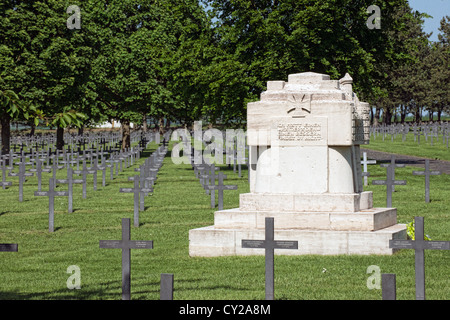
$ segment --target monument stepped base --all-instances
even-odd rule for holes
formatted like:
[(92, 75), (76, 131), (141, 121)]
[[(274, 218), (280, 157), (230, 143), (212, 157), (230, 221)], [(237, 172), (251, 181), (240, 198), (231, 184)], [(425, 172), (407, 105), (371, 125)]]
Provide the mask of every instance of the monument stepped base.
[[(216, 211), (214, 215), (214, 225), (206, 227), (190, 230), (189, 235), (190, 244), (189, 251), (191, 256), (211, 257), (215, 256), (264, 254), (264, 249), (241, 249), (241, 239), (260, 240), (264, 239), (265, 218), (274, 217), (274, 232), (275, 240), (283, 240), (298, 241), (298, 250), (275, 250), (276, 254), (291, 255), (304, 255), (309, 254), (326, 255), (351, 254), (368, 255), (372, 254), (387, 255), (393, 254), (394, 250), (389, 248), (389, 240), (398, 239), (406, 239), (406, 225), (397, 223), (396, 208), (372, 208), (372, 192), (364, 192), (357, 194), (346, 194), (298, 195), (240, 194), (240, 208)], [(307, 202), (312, 198), (317, 201), (316, 205)], [(313, 211), (316, 207), (321, 211)]]
[[(383, 255), (389, 255), (393, 254), (394, 250), (389, 248), (389, 239), (406, 239), (406, 226), (401, 224), (397, 224), (389, 227), (374, 231), (351, 231), (323, 230), (275, 229), (274, 235), (275, 240), (289, 240), (298, 241), (298, 250), (288, 250), (276, 249), (274, 254), (291, 255), (332, 255), (345, 254), (368, 255), (372, 254)], [(264, 239), (265, 234), (264, 229), (233, 229), (217, 228), (213, 226), (210, 226), (201, 228), (190, 230), (189, 235), (190, 242), (189, 247), (190, 256), (213, 257), (221, 256), (246, 255), (264, 255), (264, 249), (245, 249), (241, 248), (241, 240), (245, 239), (260, 240)]]

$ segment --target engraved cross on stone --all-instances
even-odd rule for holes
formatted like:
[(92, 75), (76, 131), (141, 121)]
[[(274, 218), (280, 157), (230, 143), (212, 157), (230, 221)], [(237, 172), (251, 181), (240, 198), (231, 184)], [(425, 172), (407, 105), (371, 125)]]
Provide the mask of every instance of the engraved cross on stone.
[(251, 249), (261, 248), (265, 249), (265, 300), (274, 300), (274, 249), (298, 249), (298, 241), (294, 241), (278, 240), (279, 241), (274, 240), (274, 218), (270, 217), (271, 218), (265, 217), (265, 240), (246, 240), (242, 239), (242, 248), (253, 248)]
[(134, 241), (130, 240), (130, 218), (122, 218), (122, 240), (99, 240), (99, 248), (114, 249), (122, 249), (122, 300), (130, 300), (131, 261), (130, 254), (130, 249), (153, 249), (153, 241)]
[(424, 241), (424, 217), (415, 217), (415, 240), (389, 240), (389, 248), (400, 249), (415, 249), (415, 272), (416, 300), (425, 300), (425, 259), (424, 250), (450, 250), (450, 241)]
[(295, 107), (290, 109), (288, 112), (293, 118), (301, 118), (311, 113), (311, 105), (312, 95), (310, 94), (303, 94), (301, 98), (302, 99), (297, 99), (295, 95), (293, 94), (292, 94), (288, 96), (288, 101), (293, 104), (295, 105)]

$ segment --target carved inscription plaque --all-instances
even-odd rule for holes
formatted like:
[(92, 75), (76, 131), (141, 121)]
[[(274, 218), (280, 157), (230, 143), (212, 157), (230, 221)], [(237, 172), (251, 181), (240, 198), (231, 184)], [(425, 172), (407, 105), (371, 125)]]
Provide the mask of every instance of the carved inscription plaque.
[(309, 145), (322, 145), (326, 144), (326, 131), (327, 133), (326, 119), (322, 118), (318, 118), (314, 119), (293, 119), (289, 121), (284, 121), (274, 124), (272, 133), (272, 137), (278, 142), (280, 146)]
[(322, 136), (321, 131), (322, 131), (320, 123), (305, 123), (303, 124), (290, 123), (286, 124), (278, 124), (278, 139), (284, 141), (318, 141), (322, 140)]

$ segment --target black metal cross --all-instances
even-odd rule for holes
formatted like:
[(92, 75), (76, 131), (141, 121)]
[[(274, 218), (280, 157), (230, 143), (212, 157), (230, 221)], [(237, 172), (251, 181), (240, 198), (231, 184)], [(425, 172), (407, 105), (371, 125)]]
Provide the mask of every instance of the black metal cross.
[(97, 171), (103, 171), (102, 178), (102, 186), (105, 186), (105, 175), (106, 167), (104, 166), (99, 166), (98, 163), (98, 159), (95, 159), (95, 161), (93, 161), (93, 165), (87, 169), (91, 170), (95, 170), (95, 173), (93, 174), (94, 186), (94, 190), (97, 190)]
[(261, 248), (265, 249), (265, 300), (274, 300), (274, 249), (298, 249), (298, 241), (290, 241), (282, 240), (274, 241), (274, 218), (269, 218), (265, 217), (265, 240), (246, 240), (242, 239), (242, 248)]
[[(385, 163), (380, 165), (380, 167), (382, 167), (389, 168), (386, 170), (389, 170), (390, 167), (392, 171), (391, 175), (393, 181), (394, 179), (395, 181), (395, 168), (398, 167), (405, 167), (405, 164), (402, 164), (396, 163), (395, 159), (395, 155), (391, 155), (391, 159), (390, 163)], [(395, 192), (395, 187), (393, 184), (392, 188), (392, 192)]]
[(71, 168), (70, 165), (67, 168), (67, 179), (57, 179), (56, 178), (55, 183), (68, 184), (68, 194), (69, 192), (68, 199), (68, 212), (71, 213), (73, 212), (73, 184), (80, 184), (84, 183), (84, 179), (73, 179), (73, 171), (72, 166)]
[(6, 159), (4, 160), (0, 160), (1, 167), (2, 173), (2, 181), (0, 183), (1, 184), (3, 189), (5, 189), (6, 186), (11, 186), (12, 184), (12, 182), (10, 182), (6, 181)]
[(99, 245), (100, 248), (113, 249), (122, 249), (122, 300), (130, 300), (130, 292), (131, 266), (130, 249), (153, 249), (153, 241), (134, 241), (130, 240), (130, 218), (122, 218), (122, 240), (100, 240)]
[(208, 188), (211, 192), (215, 192), (215, 190), (218, 190), (218, 210), (223, 210), (223, 191), (226, 190), (235, 190), (237, 189), (237, 185), (224, 185), (223, 182), (224, 176), (223, 172), (219, 172), (219, 180), (218, 185), (209, 185)]
[(86, 163), (84, 160), (83, 165), (83, 169), (81, 170), (74, 170), (74, 173), (77, 174), (81, 174), (83, 178), (83, 199), (87, 198), (86, 197), (86, 192), (87, 186), (86, 188), (87, 180), (87, 174), (92, 174), (96, 175), (97, 170), (91, 170), (86, 167)]
[(426, 159), (425, 162), (425, 171), (413, 171), (413, 175), (424, 175), (425, 177), (425, 202), (429, 203), (430, 201), (430, 176), (433, 175), (441, 175), (441, 172), (439, 171), (430, 171), (429, 160), (430, 159)]
[(36, 191), (34, 192), (34, 196), (48, 196), (49, 198), (49, 232), (53, 232), (54, 230), (54, 198), (57, 196), (69, 196), (69, 192), (67, 191), (55, 191), (54, 188), (55, 181), (51, 177), (49, 180), (49, 191)]
[(125, 193), (134, 193), (134, 226), (137, 227), (139, 226), (139, 205), (140, 207), (139, 198), (143, 198), (145, 193), (152, 192), (153, 190), (152, 188), (148, 188), (140, 187), (139, 184), (140, 180), (139, 179), (139, 175), (135, 175), (134, 178), (134, 187), (132, 188), (120, 188), (120, 192)]
[(393, 186), (396, 185), (406, 185), (406, 180), (394, 180), (393, 175), (394, 170), (394, 166), (390, 164), (387, 167), (387, 175), (386, 180), (372, 180), (372, 184), (375, 185), (386, 185), (387, 199), (386, 204), (387, 202), (387, 207), (390, 208), (392, 207), (392, 198)]
[(36, 168), (32, 169), (30, 169), (30, 172), (36, 172), (36, 176), (38, 179), (38, 191), (41, 191), (42, 179), (42, 172), (47, 172), (48, 174), (51, 170), (52, 169), (42, 167), (43, 162), (39, 159), (36, 159)]
[[(214, 163), (209, 167), (210, 173), (209, 171), (209, 175), (206, 175), (209, 179), (209, 183), (210, 184), (205, 186), (208, 187), (209, 185), (213, 186), (215, 185), (216, 178), (219, 178), (219, 174), (215, 174), (217, 173), (215, 172), (219, 170), (219, 168), (216, 168)], [(215, 190), (210, 190), (211, 208), (215, 208)], [(222, 174), (222, 179), (226, 179), (227, 177), (226, 175)]]
[(26, 170), (25, 163), (23, 160), (19, 165), (19, 172), (17, 173), (9, 173), (9, 176), (18, 176), (19, 178), (19, 202), (22, 202), (23, 200), (23, 185), (27, 176), (33, 176), (33, 173), (27, 173)]
[(415, 217), (415, 240), (389, 240), (389, 248), (400, 249), (415, 249), (415, 272), (416, 300), (425, 300), (425, 259), (424, 250), (450, 250), (450, 241), (424, 241), (424, 217)]
[(65, 166), (59, 166), (57, 162), (57, 159), (56, 154), (53, 158), (51, 166), (46, 166), (46, 169), (50, 169), (52, 172), (53, 176), (53, 180), (56, 180), (56, 173), (58, 170), (63, 168)]

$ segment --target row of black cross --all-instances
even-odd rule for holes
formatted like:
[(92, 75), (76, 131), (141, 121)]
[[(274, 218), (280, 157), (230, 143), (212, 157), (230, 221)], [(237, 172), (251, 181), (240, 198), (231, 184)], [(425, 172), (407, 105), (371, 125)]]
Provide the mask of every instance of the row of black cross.
[[(2, 185), (3, 189), (12, 186), (12, 182), (5, 180), (7, 176), (17, 176), (19, 187), (19, 202), (23, 202), (23, 187), (27, 178), (36, 174), (38, 182), (37, 191), (34, 192), (34, 196), (45, 196), (49, 197), (49, 231), (54, 232), (54, 198), (60, 196), (68, 196), (68, 212), (73, 213), (73, 184), (82, 184), (83, 199), (87, 198), (87, 175), (93, 175), (93, 190), (97, 191), (97, 175), (98, 171), (102, 171), (102, 185), (106, 186), (106, 170), (110, 167), (110, 179), (114, 180), (114, 166), (116, 170), (116, 175), (126, 167), (133, 164), (135, 160), (139, 159), (141, 150), (138, 146), (122, 152), (106, 153), (102, 150), (98, 151), (93, 150), (85, 151), (82, 154), (70, 152), (72, 153), (61, 152), (61, 158), (58, 153), (50, 155), (43, 153), (37, 153), (16, 155), (10, 154), (3, 157), (0, 161), (0, 166), (2, 173)], [(53, 173), (49, 180), (49, 191), (41, 191), (42, 173)], [(67, 168), (67, 177), (64, 179), (56, 179), (56, 171)], [(68, 184), (68, 190), (64, 191), (56, 191), (57, 184)], [(51, 165), (44, 166), (45, 161), (49, 164), (49, 158), (51, 158)], [(75, 179), (74, 174), (81, 175), (81, 179)], [(28, 171), (26, 165), (32, 166)], [(91, 163), (87, 167), (87, 161)], [(80, 162), (82, 162), (82, 168), (80, 168)], [(17, 167), (18, 171), (14, 172)], [(76, 166), (76, 170), (72, 166)]]
[[(119, 149), (121, 144), (121, 134), (118, 132), (87, 132), (82, 135), (76, 135), (68, 133), (65, 133), (63, 138), (65, 147), (68, 150), (72, 150), (79, 153), (85, 150), (98, 148), (110, 152)], [(10, 140), (10, 147), (15, 152), (20, 152), (33, 149), (36, 151), (40, 151), (47, 150), (51, 152), (52, 148), (54, 148), (56, 141), (55, 134), (51, 133), (46, 134), (29, 136), (22, 135), (12, 136)], [(151, 132), (133, 131), (130, 135), (131, 143), (139, 142), (151, 136), (157, 139), (156, 135)]]
[[(143, 197), (139, 198), (139, 194), (144, 194), (153, 191), (153, 185), (156, 179), (156, 174), (162, 164), (165, 155), (167, 151), (167, 147), (164, 139), (163, 145), (158, 148), (140, 167), (134, 170), (140, 174), (128, 178), (134, 182), (134, 188), (121, 188), (119, 192), (132, 192), (135, 194), (134, 209), (135, 226), (139, 226), (139, 209), (143, 209)], [(97, 161), (93, 162), (93, 166), (87, 168), (85, 160), (83, 163), (83, 169), (74, 171), (70, 164), (75, 164), (65, 158), (62, 162), (67, 166), (68, 174), (67, 179), (55, 179), (54, 177), (49, 179), (49, 191), (36, 191), (35, 196), (49, 196), (49, 231), (53, 232), (54, 227), (53, 218), (54, 197), (59, 196), (68, 196), (71, 200), (72, 190), (73, 183), (86, 183), (86, 174), (96, 174), (97, 170), (104, 170), (99, 168)], [(134, 241), (130, 240), (130, 218), (122, 218), (122, 240), (100, 240), (99, 245), (100, 248), (118, 248), (122, 249), (122, 299), (126, 300), (130, 300), (130, 249), (153, 249), (153, 241)], [(160, 296), (162, 300), (172, 299), (173, 285), (173, 274), (163, 274), (161, 276), (161, 291)], [(0, 252), (18, 252), (18, 244), (0, 244)], [(129, 152), (120, 153), (131, 158), (135, 157), (140, 158), (141, 146)], [(55, 191), (55, 183), (66, 183), (70, 186), (68, 191)], [(111, 156), (106, 162), (111, 164), (105, 166), (102, 160), (102, 166), (111, 168), (111, 180), (113, 176), (112, 172), (114, 164), (118, 165), (114, 157)], [(22, 155), (20, 164), (22, 169), (19, 177), (29, 176), (24, 169), (25, 159)], [(74, 172), (83, 175), (83, 179), (73, 179)], [(119, 161), (125, 161), (125, 167), (129, 163), (133, 164), (133, 160), (128, 161), (124, 158), (119, 158)], [(69, 200), (69, 213), (72, 209), (72, 201)], [(145, 148), (150, 139), (141, 144)], [(58, 169), (57, 162), (53, 160), (56, 165), (52, 169)], [(9, 183), (4, 186), (12, 185)], [(85, 196), (85, 187), (83, 194)]]
[[(237, 190), (237, 185), (225, 185), (224, 181), (227, 177), (214, 163), (208, 164), (206, 160), (202, 158), (202, 164), (195, 164), (193, 158), (192, 159), (191, 164), (194, 170), (195, 177), (198, 178), (201, 185), (205, 191), (206, 195), (210, 195), (210, 200), (211, 208), (215, 208), (216, 204), (215, 195), (215, 191), (218, 190), (218, 210), (223, 210), (223, 206), (224, 190)], [(216, 181), (219, 183), (216, 186)]]
[[(163, 143), (150, 157), (146, 159), (144, 163), (134, 170), (140, 174), (129, 177), (129, 181), (133, 181), (133, 188), (120, 188), (119, 192), (126, 193), (134, 193), (134, 226), (139, 228), (139, 211), (145, 211), (145, 206), (144, 199), (146, 195), (153, 191), (153, 187), (156, 181), (158, 172), (161, 167), (168, 148), (164, 139)], [(122, 218), (122, 240), (100, 240), (99, 247), (109, 249), (122, 249), (122, 300), (131, 300), (131, 262), (130, 249), (153, 249), (153, 241), (132, 241), (130, 237), (130, 218)], [(163, 273), (161, 276), (161, 289), (160, 296), (161, 300), (171, 300), (173, 296), (173, 274), (167, 274)]]
[[(395, 185), (406, 185), (407, 181), (405, 180), (395, 180), (395, 168), (401, 167), (405, 167), (405, 164), (396, 163), (395, 155), (392, 155), (389, 163), (380, 164), (380, 166), (386, 168), (387, 172), (386, 176), (386, 180), (372, 180), (372, 185), (386, 185), (386, 206), (391, 209), (392, 205), (392, 193), (395, 192)], [(412, 174), (415, 175), (420, 175), (425, 177), (425, 202), (430, 203), (430, 177), (433, 175), (441, 175), (441, 172), (436, 170), (430, 170), (430, 164), (428, 159), (425, 159), (425, 171), (413, 171)], [(360, 164), (363, 164), (363, 170), (364, 184), (367, 185), (367, 178), (370, 174), (367, 170), (367, 164), (373, 164), (377, 162), (373, 160), (367, 160), (366, 155), (364, 155), (363, 159)]]
[(414, 141), (420, 144), (421, 142), (421, 137), (424, 137), (427, 142), (429, 141), (431, 146), (438, 142), (442, 138), (442, 143), (446, 145), (446, 148), (448, 148), (448, 143), (450, 135), (450, 122), (444, 122), (440, 123), (420, 124), (419, 125), (415, 124), (411, 125), (407, 123), (403, 124), (382, 125), (376, 126), (372, 126), (370, 129), (370, 133), (374, 140), (380, 135), (381, 135), (383, 142), (389, 134), (392, 142), (398, 134), (402, 136), (402, 141), (406, 141), (406, 136), (411, 130), (414, 136)]
[(132, 188), (120, 188), (119, 192), (126, 193), (134, 193), (134, 226), (139, 227), (139, 211), (145, 211), (145, 196), (152, 192), (153, 192), (153, 186), (157, 178), (157, 174), (162, 165), (165, 156), (167, 152), (167, 147), (164, 143), (148, 158), (145, 161), (140, 167), (134, 170), (140, 174), (127, 178), (134, 183)]

